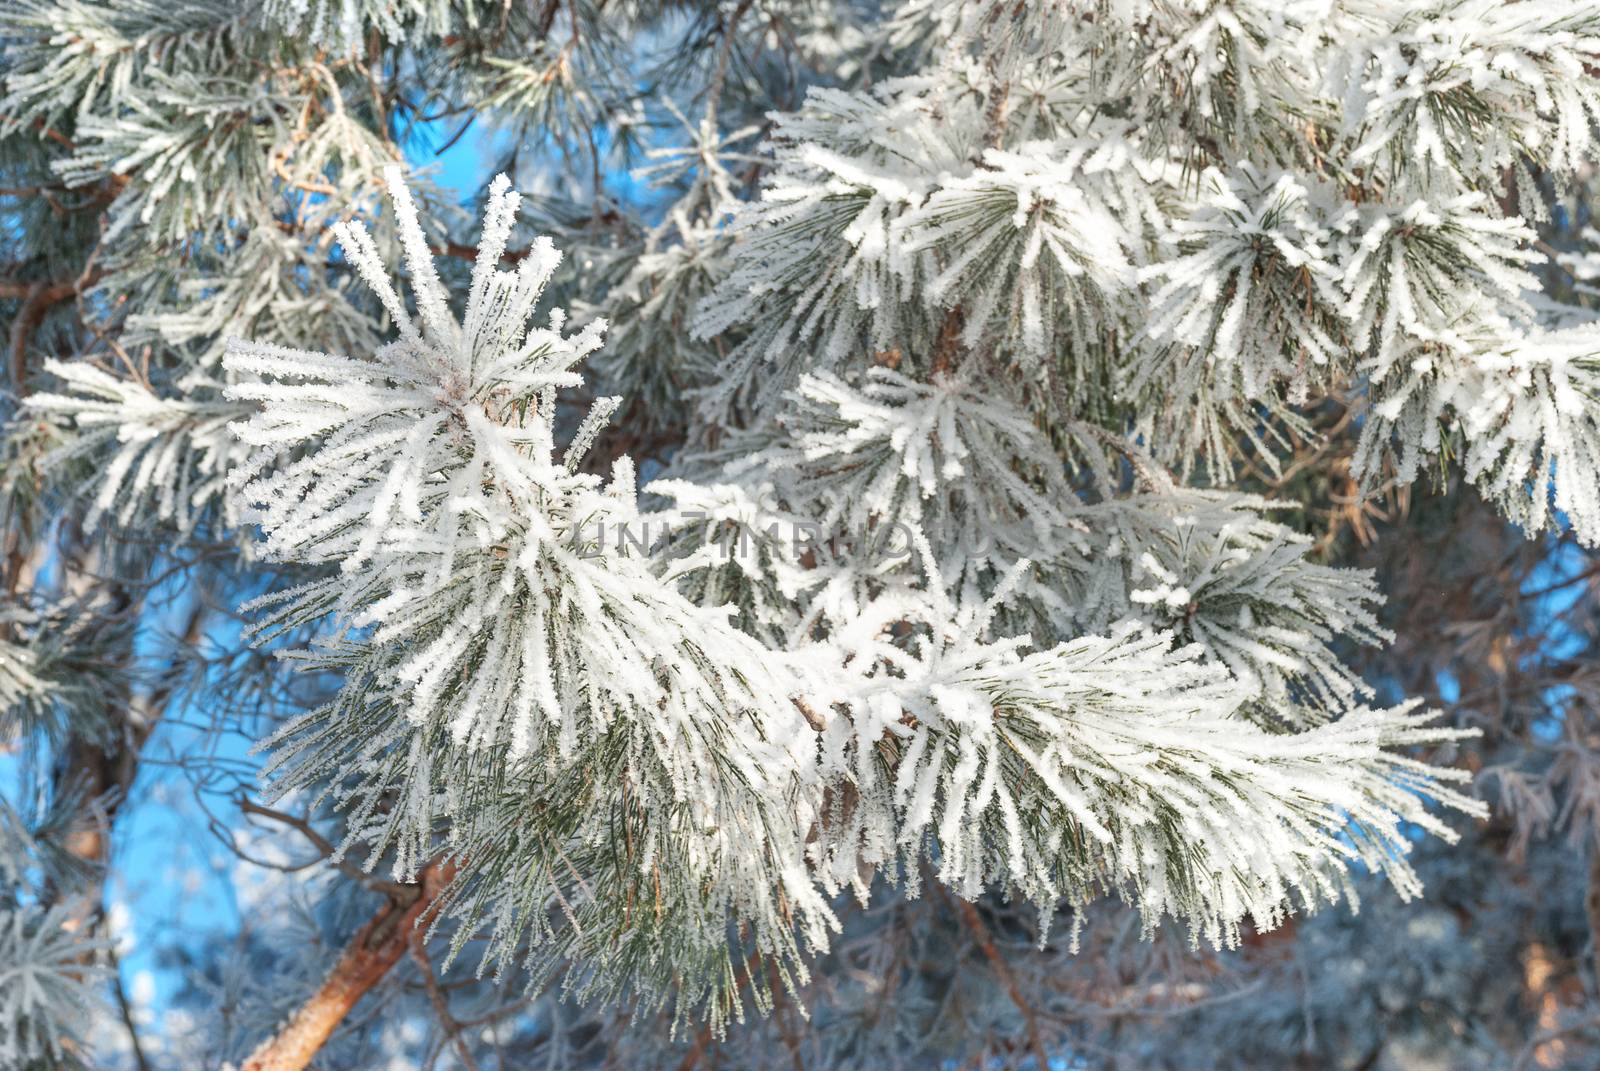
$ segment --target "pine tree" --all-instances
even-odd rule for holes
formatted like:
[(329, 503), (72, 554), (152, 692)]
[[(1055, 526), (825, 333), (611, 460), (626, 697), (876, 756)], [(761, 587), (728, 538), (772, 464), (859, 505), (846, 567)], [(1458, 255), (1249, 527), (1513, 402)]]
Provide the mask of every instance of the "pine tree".
[[(1027, 1039), (1008, 1059), (1044, 1065), (1055, 1042), (983, 922), (1025, 906), (1041, 948), (1060, 922), (1074, 951), (1108, 898), (1131, 908), (1141, 937), (1214, 957), (1384, 880), (1399, 901), (1426, 895), (1411, 853), (1490, 814), (1453, 760), (1477, 733), (1362, 672), (1398, 634), (1373, 571), (1336, 564), (1304, 519), (1335, 492), (1294, 482), (1306, 471), (1348, 477), (1348, 501), (1403, 494), (1426, 473), (1450, 500), (1476, 494), (1528, 537), (1600, 547), (1600, 340), (1590, 287), (1551, 284), (1546, 255), (1591, 175), (1600, 99), (1600, 3), (1478, 0), (1054, 0), (689, 6), (388, 2), (233, 4), (11, 0), (0, 101), (12, 373), (2, 467), (8, 607), (0, 621), (0, 738), (20, 750), (30, 807), (0, 809), (0, 973), (0, 1062), (49, 1065), (89, 1057), (78, 1021), (111, 957), (101, 906), (110, 832), (154, 725), (187, 702), (218, 702), (257, 744), (262, 774), (230, 806), (304, 836), (347, 884), (327, 901), (370, 916), (325, 977), (208, 1056), (254, 1069), (307, 1067), (357, 1001), (408, 955), (419, 963), (443, 1045), (472, 1067), (474, 1045), (435, 978), (459, 959), (483, 991), (562, 992), (591, 1014), (670, 1032), (685, 1059), (787, 1023), (859, 951), (862, 920), (920, 903), (919, 930), (959, 919), (984, 951)], [(511, 148), (475, 222), (405, 156), (440, 119), (493, 123)], [(184, 625), (146, 638), (176, 604)]]

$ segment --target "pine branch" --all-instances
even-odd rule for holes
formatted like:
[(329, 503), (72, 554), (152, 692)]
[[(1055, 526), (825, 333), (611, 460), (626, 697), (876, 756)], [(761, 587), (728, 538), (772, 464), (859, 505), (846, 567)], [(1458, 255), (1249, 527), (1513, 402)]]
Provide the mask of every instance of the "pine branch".
[(298, 1071), (308, 1066), (354, 1006), (387, 976), (409, 949), (418, 926), (424, 926), (456, 869), (452, 861), (440, 860), (424, 868), (407, 897), (391, 897), (353, 937), (330, 974), (275, 1035), (263, 1042), (246, 1060), (240, 1071)]

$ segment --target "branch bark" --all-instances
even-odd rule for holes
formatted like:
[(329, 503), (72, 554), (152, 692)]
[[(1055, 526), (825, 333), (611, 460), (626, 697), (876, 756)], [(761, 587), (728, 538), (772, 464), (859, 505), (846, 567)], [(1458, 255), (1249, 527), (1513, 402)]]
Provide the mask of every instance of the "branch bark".
[(455, 864), (439, 860), (424, 869), (408, 897), (391, 897), (370, 921), (357, 932), (324, 982), (275, 1035), (261, 1044), (245, 1061), (240, 1071), (302, 1071), (364, 995), (374, 988), (407, 952), (418, 924), (422, 924), (453, 876)]

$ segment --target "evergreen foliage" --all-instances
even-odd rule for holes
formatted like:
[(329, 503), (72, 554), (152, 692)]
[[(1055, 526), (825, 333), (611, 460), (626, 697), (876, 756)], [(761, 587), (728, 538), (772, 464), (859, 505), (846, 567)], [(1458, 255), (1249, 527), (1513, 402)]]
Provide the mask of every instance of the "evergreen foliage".
[[(14, 240), (0, 283), (12, 343), (0, 480), (7, 604), (0, 612), (0, 743), (17, 750), (32, 806), (0, 813), (0, 1066), (61, 1065), (86, 1053), (82, 1017), (108, 965), (103, 884), (114, 821), (156, 723), (187, 702), (217, 702), (262, 755), (261, 782), (234, 794), (237, 815), (284, 815), (352, 885), (417, 913), (407, 937), (458, 1063), (475, 1062), (433, 974), (460, 960), (481, 990), (561, 991), (589, 1013), (736, 1047), (862, 965), (862, 920), (960, 918), (1027, 905), (1041, 950), (1060, 916), (1075, 952), (1106, 898), (1129, 906), (1141, 938), (1214, 958), (1383, 881), (1399, 901), (1427, 895), (1414, 859), (1490, 815), (1462, 765), (1488, 727), (1429, 708), (1414, 677), (1368, 670), (1407, 637), (1374, 571), (1342, 561), (1315, 512), (1403, 496), (1426, 475), (1449, 502), (1474, 494), (1537, 545), (1600, 548), (1600, 335), (1590, 251), (1557, 251), (1593, 178), (1600, 86), (1600, 4), (1589, 0), (993, 0), (676, 5), (362, 0), (280, 2), (8, 0), (0, 72), (0, 223)], [(454, 137), (492, 123), (508, 148), (477, 224), (407, 158), (447, 119)], [(207, 1058), (263, 1058), (278, 1024), (261, 1022)], [(998, 973), (1043, 1063), (1028, 988)], [(194, 603), (177, 635), (163, 617), (176, 585)], [(867, 1066), (882, 1038), (827, 1060)]]

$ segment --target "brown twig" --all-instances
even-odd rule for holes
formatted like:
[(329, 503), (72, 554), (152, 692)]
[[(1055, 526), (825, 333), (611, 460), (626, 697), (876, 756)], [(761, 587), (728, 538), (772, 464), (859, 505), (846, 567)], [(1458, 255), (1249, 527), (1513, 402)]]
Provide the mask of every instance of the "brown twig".
[(76, 291), (76, 281), (61, 281), (53, 283), (39, 282), (22, 284), (12, 283), (0, 284), (0, 297), (22, 297), (23, 304), (12, 324), (10, 339), (10, 374), (14, 389), (19, 397), (23, 392), (26, 373), (26, 353), (30, 338), (52, 306), (71, 297)]
[[(306, 819), (259, 804), (242, 795), (236, 800), (241, 813), (258, 816), (282, 824), (299, 832), (319, 853), (322, 859), (334, 859), (337, 855), (336, 847)], [(346, 875), (365, 887), (392, 897), (405, 895), (410, 886), (384, 880), (366, 872), (347, 859), (339, 858), (335, 865)], [(246, 860), (261, 866), (258, 860), (250, 859)]]
[(12, 324), (10, 340), (10, 373), (16, 394), (20, 397), (24, 391), (27, 347), (31, 337), (51, 307), (79, 295), (99, 281), (103, 274), (93, 263), (92, 255), (90, 262), (76, 278), (53, 281), (34, 281), (0, 280), (0, 298), (22, 299), (23, 304)]
[(931, 366), (931, 375), (939, 377), (946, 376), (952, 371), (961, 348), (961, 337), (964, 320), (962, 308), (958, 305), (948, 310), (941, 324), (935, 344)]
[(697, 1034), (693, 1044), (678, 1066), (677, 1071), (692, 1071), (698, 1064), (712, 1037), (712, 1030), (710, 1024), (706, 1022), (701, 1028)]
[(275, 1035), (265, 1041), (245, 1061), (240, 1071), (303, 1071), (356, 1004), (384, 978), (411, 946), (414, 931), (423, 924), (455, 872), (453, 862), (437, 861), (425, 868), (407, 898), (390, 897), (376, 915), (355, 934), (329, 976)]
[(826, 720), (801, 696), (795, 696), (790, 699), (811, 728), (818, 733), (823, 732), (827, 726)]
[[(456, 259), (475, 262), (479, 254), (478, 246), (452, 241), (447, 241), (443, 245), (432, 248), (433, 254), (447, 256)], [(524, 258), (529, 253), (527, 248), (506, 251), (502, 256), (502, 261), (509, 264), (514, 264)]]
[(769, 959), (768, 966), (769, 983), (773, 994), (774, 1006), (773, 1014), (781, 1039), (789, 1053), (794, 1071), (806, 1071), (800, 1048), (800, 1038), (790, 1018), (788, 1004), (776, 963)]
[(1008, 965), (1000, 953), (973, 903), (964, 899), (956, 898), (964, 921), (1005, 988), (1010, 998), (1023, 1016), (1030, 1046), (1038, 1067), (1042, 1071), (1050, 1066), (1039, 1031), (1036, 1014), (1024, 998), (1017, 982)]
[(469, 1071), (479, 1071), (478, 1065), (462, 1036), (462, 1025), (450, 1011), (447, 998), (440, 987), (426, 950), (426, 935), (422, 930), (412, 932), (410, 955), (419, 967), (428, 998), (448, 1042), (453, 1045), (462, 1064)]
[[(75, 151), (77, 147), (76, 143), (66, 136), (48, 126), (42, 118), (34, 118), (29, 125), (33, 129), (59, 144), (70, 151)], [(10, 116), (6, 115), (0, 115), (0, 124), (9, 124), (16, 121)]]
[(739, 4), (723, 26), (714, 71), (706, 94), (705, 127), (715, 135), (717, 113), (725, 83), (737, 27), (752, 4), (752, 0), (740, 0)]
[(121, 965), (113, 943), (108, 952), (112, 974), (112, 985), (121, 1021), (128, 1036), (136, 1068), (140, 1071), (149, 1071), (149, 1064), (133, 1017), (132, 1008), (121, 978)]

